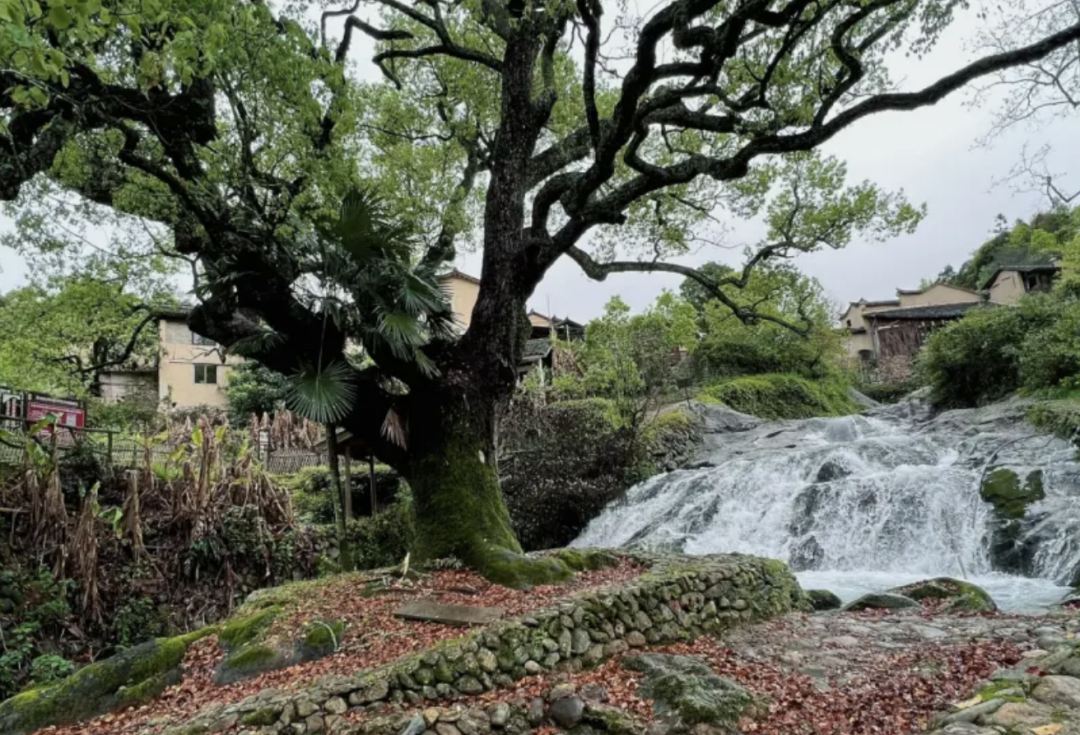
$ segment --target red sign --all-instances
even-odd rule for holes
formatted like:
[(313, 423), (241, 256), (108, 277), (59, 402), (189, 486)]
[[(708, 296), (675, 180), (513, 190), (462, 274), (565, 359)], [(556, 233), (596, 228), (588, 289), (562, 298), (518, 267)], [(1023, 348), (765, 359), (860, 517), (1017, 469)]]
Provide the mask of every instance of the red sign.
[(56, 417), (56, 425), (75, 429), (82, 429), (85, 425), (85, 411), (81, 404), (77, 401), (53, 398), (48, 396), (30, 395), (27, 402), (26, 413), (26, 418), (30, 424), (36, 423), (50, 414)]

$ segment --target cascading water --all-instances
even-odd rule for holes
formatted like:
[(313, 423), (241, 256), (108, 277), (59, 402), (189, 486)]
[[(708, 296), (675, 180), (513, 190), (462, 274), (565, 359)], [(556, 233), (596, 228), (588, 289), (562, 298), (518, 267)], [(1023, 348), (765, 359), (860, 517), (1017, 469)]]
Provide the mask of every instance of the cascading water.
[[(1080, 468), (1074, 448), (1065, 441), (1041, 435), (1023, 420), (1023, 406), (1015, 401), (978, 409), (933, 414), (915, 400), (849, 417), (760, 423), (716, 407), (706, 408), (707, 437), (699, 468), (667, 473), (635, 486), (592, 521), (573, 546), (637, 546), (666, 548), (691, 554), (741, 552), (788, 560), (796, 569), (805, 588), (828, 588), (846, 599), (933, 576), (967, 578), (984, 586), (1003, 608), (1013, 610), (1050, 604), (1069, 591), (1064, 587), (1080, 568)], [(1009, 547), (1021, 550), (1025, 576), (1002, 573), (994, 548), (1002, 522), (979, 492), (983, 479), (994, 468), (1007, 468), (1019, 478), (1039, 477), (1045, 497), (1028, 505), (1024, 519), (1017, 521)]]

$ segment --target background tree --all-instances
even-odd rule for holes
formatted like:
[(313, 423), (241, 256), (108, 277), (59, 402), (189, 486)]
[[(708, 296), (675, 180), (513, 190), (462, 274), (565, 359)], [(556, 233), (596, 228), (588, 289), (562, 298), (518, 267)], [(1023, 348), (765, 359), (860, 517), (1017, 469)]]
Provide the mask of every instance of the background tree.
[(657, 399), (674, 387), (674, 367), (678, 361), (680, 351), (692, 349), (697, 339), (693, 307), (670, 292), (664, 292), (651, 308), (638, 315), (631, 315), (629, 306), (617, 295), (606, 304), (604, 315), (586, 325), (585, 339), (580, 349), (579, 365), (582, 369), (585, 390), (592, 395), (609, 398), (613, 401), (620, 425), (630, 429), (635, 437), (650, 408), (656, 408)]
[[(730, 297), (743, 307), (762, 315), (772, 315), (777, 321), (763, 319), (747, 323), (735, 318), (731, 310), (714, 298), (704, 302), (700, 320), (701, 335), (693, 356), (696, 377), (700, 382), (735, 376), (774, 373), (792, 373), (808, 378), (820, 378), (837, 371), (843, 348), (842, 340), (834, 326), (836, 309), (817, 280), (802, 274), (791, 263), (767, 263), (755, 269), (742, 290), (731, 289)], [(799, 333), (785, 327), (782, 323), (798, 323), (806, 325)]]
[(176, 303), (168, 291), (138, 295), (126, 291), (123, 279), (102, 280), (89, 276), (52, 279), (46, 286), (28, 286), (8, 292), (0, 299), (0, 383), (21, 389), (84, 396), (100, 396), (101, 374), (110, 369), (153, 366), (158, 360), (157, 311)]
[[(199, 301), (189, 320), (194, 331), (227, 346), (263, 335), (252, 356), (271, 369), (294, 375), (310, 365), (337, 365), (356, 398), (338, 421), (406, 476), (415, 495), (418, 558), (456, 555), (499, 581), (514, 584), (564, 577), (562, 566), (521, 558), (500, 494), (494, 449), (498, 417), (513, 391), (528, 326), (524, 304), (553, 263), (567, 256), (596, 280), (624, 271), (673, 272), (698, 280), (743, 321), (787, 322), (733, 301), (723, 286), (744, 287), (755, 267), (772, 258), (847, 244), (853, 236), (884, 237), (913, 228), (921, 213), (869, 183), (847, 185), (842, 163), (814, 154), (815, 149), (869, 114), (928, 106), (984, 75), (1044, 57), (1080, 39), (1080, 21), (1053, 28), (1026, 46), (976, 60), (918, 91), (898, 92), (887, 75), (886, 53), (899, 46), (918, 53), (930, 48), (953, 17), (956, 4), (939, 0), (697, 2), (669, 0), (647, 14), (606, 25), (601, 3), (514, 5), (371, 0), (381, 17), (378, 27), (355, 15), (360, 6), (325, 13), (315, 26), (290, 6), (277, 13), (265, 4), (112, 1), (100, 4), (56, 0), (45, 4), (2, 3), (0, 101), (6, 130), (0, 138), (0, 197), (40, 214), (43, 180), (92, 202), (159, 224), (170, 240), (162, 248), (194, 263)], [(451, 263), (457, 246), (474, 240), (483, 247), (482, 284), (467, 334), (455, 341), (426, 334), (405, 359), (391, 350), (372, 351), (373, 368), (359, 369), (345, 359), (347, 341), (372, 336), (357, 322), (325, 318), (329, 296), (362, 301), (364, 292), (319, 263), (316, 224), (337, 211), (341, 197), (358, 184), (360, 162), (397, 212), (410, 212), (418, 262), (432, 268)], [(766, 235), (742, 268), (719, 282), (667, 259), (689, 248), (714, 209), (765, 220)], [(386, 84), (358, 85), (347, 74), (349, 48), (358, 32), (373, 37)], [(584, 42), (577, 62), (570, 46)]]
[(231, 369), (228, 385), (225, 390), (227, 398), (230, 421), (233, 425), (246, 426), (253, 415), (273, 414), (284, 408), (289, 388), (288, 378), (280, 373), (273, 371), (254, 361), (246, 361)]

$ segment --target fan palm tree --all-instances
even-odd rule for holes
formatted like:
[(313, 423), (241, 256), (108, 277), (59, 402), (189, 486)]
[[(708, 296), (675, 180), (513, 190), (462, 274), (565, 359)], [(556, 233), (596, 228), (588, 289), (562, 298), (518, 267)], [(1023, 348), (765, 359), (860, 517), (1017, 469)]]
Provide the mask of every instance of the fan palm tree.
[[(419, 246), (405, 224), (389, 215), (382, 201), (373, 192), (356, 189), (345, 195), (335, 219), (317, 225), (306, 242), (307, 261), (305, 271), (312, 275), (303, 285), (305, 298), (322, 314), (324, 326), (331, 319), (359, 350), (357, 361), (390, 359), (413, 364), (422, 372), (434, 377), (438, 371), (423, 349), (434, 340), (453, 339), (454, 318), (439, 283), (436, 267), (414, 258)], [(322, 355), (290, 377), (286, 403), (296, 413), (326, 426), (335, 514), (343, 568), (351, 567), (346, 531), (344, 492), (338, 470), (336, 425), (355, 408), (357, 363), (323, 362)], [(382, 423), (387, 438), (403, 447), (408, 438), (399, 416), (391, 408)], [(256, 336), (256, 341), (275, 339), (273, 333)], [(258, 344), (251, 351), (258, 354)]]

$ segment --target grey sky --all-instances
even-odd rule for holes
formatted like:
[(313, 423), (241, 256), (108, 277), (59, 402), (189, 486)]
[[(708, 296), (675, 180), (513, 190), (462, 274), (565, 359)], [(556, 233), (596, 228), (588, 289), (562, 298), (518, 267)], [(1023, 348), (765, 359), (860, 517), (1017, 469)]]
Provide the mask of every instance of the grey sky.
[[(931, 108), (910, 112), (881, 114), (861, 121), (829, 143), (825, 150), (847, 161), (851, 182), (869, 179), (888, 189), (904, 189), (911, 202), (928, 204), (929, 214), (914, 234), (879, 243), (855, 241), (846, 249), (804, 255), (796, 262), (805, 273), (818, 277), (836, 301), (890, 297), (896, 287), (911, 288), (949, 263), (957, 268), (988, 235), (998, 212), (1010, 219), (1028, 217), (1045, 203), (1037, 193), (1018, 193), (1008, 185), (994, 186), (1020, 158), (1024, 146), (1053, 145), (1055, 171), (1080, 173), (1080, 147), (1075, 144), (1079, 119), (1066, 119), (1036, 130), (1015, 129), (996, 140), (993, 148), (975, 148), (975, 141), (990, 129), (993, 108), (972, 109), (964, 105), (971, 96), (962, 92)], [(635, 309), (645, 308), (664, 288), (677, 288), (681, 278), (665, 274), (614, 274), (601, 284), (587, 279), (573, 262), (564, 258), (552, 268), (530, 301), (531, 308), (571, 316), (580, 321), (597, 316), (610, 296), (618, 293)], [(893, 75), (905, 90), (917, 89), (954, 70), (976, 56), (965, 47), (977, 27), (971, 12), (951, 27), (934, 51), (920, 62), (903, 58), (893, 65)], [(738, 264), (742, 244), (756, 241), (763, 232), (760, 223), (731, 221), (723, 238), (729, 249), (708, 248), (679, 260), (690, 265), (712, 259)], [(25, 267), (10, 250), (0, 249), (0, 293), (26, 281)], [(480, 253), (464, 255), (457, 264), (464, 271), (480, 275)], [(354, 58), (363, 59), (363, 50), (356, 50)], [(0, 230), (11, 223), (0, 218)]]

